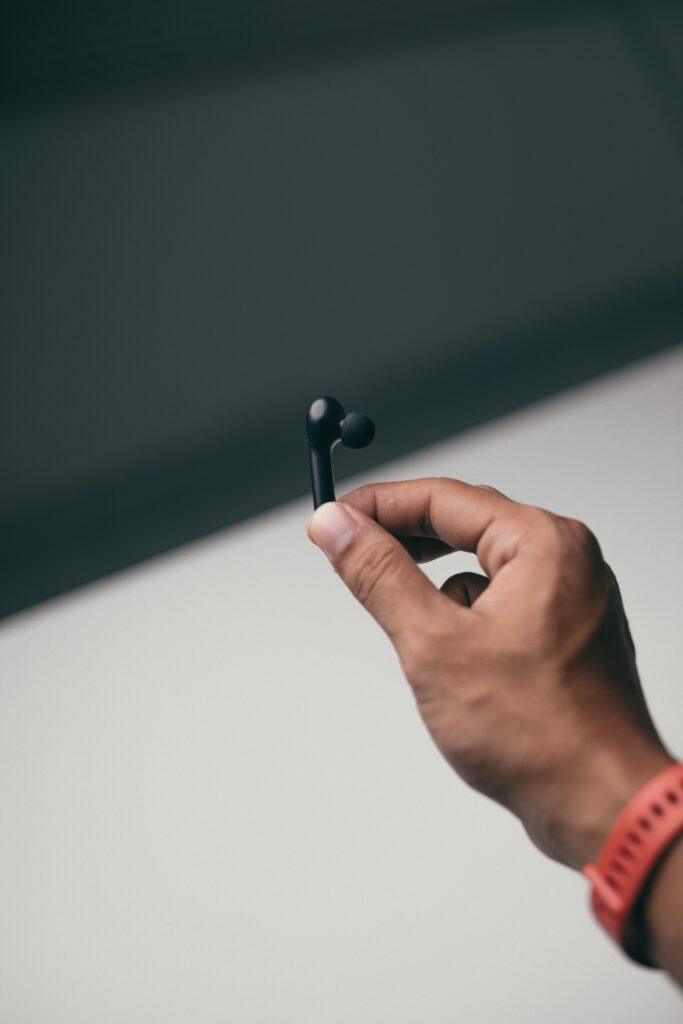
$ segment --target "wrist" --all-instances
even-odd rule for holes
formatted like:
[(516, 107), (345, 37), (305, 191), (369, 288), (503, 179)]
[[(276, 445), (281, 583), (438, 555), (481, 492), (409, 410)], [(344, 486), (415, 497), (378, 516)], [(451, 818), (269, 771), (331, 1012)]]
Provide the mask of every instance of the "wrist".
[(618, 751), (606, 746), (581, 759), (581, 764), (572, 779), (572, 788), (565, 800), (565, 814), (561, 824), (556, 830), (559, 859), (569, 866), (579, 870), (586, 864), (596, 860), (619, 816), (630, 800), (650, 779), (668, 767), (676, 763), (659, 743), (651, 740), (631, 738), (620, 742)]
[(595, 862), (585, 864), (583, 873), (591, 883), (590, 902), (596, 918), (611, 937), (631, 958), (644, 965), (666, 965), (666, 957), (673, 954), (675, 963), (680, 961), (682, 930), (675, 924), (683, 919), (683, 889), (680, 863), (673, 850), (683, 831), (683, 765), (674, 762), (651, 778), (638, 789), (619, 816)]
[(635, 925), (641, 938), (643, 949), (651, 963), (674, 972), (675, 965), (683, 963), (683, 836), (679, 836), (665, 853), (653, 872), (639, 900), (634, 913)]

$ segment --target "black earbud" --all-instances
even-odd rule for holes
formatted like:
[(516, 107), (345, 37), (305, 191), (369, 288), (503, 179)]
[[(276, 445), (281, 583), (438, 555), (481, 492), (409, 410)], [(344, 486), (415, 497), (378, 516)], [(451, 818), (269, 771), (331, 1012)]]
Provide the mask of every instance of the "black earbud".
[(342, 406), (335, 398), (323, 397), (312, 402), (307, 415), (306, 424), (314, 509), (327, 502), (335, 500), (334, 481), (332, 467), (332, 448), (340, 442), (348, 448), (363, 448), (371, 443), (375, 434), (375, 426), (372, 420), (358, 413), (353, 412), (346, 414)]

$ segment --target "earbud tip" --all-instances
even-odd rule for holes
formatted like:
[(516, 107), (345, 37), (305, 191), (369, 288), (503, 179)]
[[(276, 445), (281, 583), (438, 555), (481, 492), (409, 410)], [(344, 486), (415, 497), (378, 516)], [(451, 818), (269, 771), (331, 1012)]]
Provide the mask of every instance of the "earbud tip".
[(351, 448), (362, 448), (368, 446), (372, 441), (375, 435), (375, 423), (368, 417), (351, 411), (342, 420), (340, 425), (341, 431), (341, 439), (343, 446)]

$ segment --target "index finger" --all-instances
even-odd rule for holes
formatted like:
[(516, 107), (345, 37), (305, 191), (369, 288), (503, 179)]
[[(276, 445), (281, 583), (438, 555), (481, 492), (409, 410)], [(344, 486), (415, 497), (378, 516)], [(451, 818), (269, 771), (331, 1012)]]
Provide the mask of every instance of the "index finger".
[(395, 536), (437, 539), (453, 550), (462, 550), (476, 553), (482, 566), (490, 576), (513, 555), (517, 531), (507, 528), (519, 522), (521, 506), (497, 493), (448, 478), (426, 478), (417, 480), (365, 485), (339, 499), (363, 511)]

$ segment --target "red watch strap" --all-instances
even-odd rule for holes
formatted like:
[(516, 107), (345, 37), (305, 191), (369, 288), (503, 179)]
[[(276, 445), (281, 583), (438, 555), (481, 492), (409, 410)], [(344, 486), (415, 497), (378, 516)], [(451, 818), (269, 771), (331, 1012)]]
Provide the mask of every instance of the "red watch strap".
[(656, 775), (636, 793), (619, 817), (604, 845), (597, 863), (585, 865), (583, 874), (592, 882), (591, 905), (596, 917), (605, 929), (634, 959), (647, 963), (628, 935), (629, 918), (641, 891), (656, 864), (674, 840), (683, 830), (683, 765), (677, 763)]

